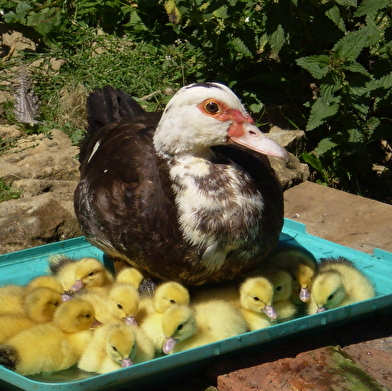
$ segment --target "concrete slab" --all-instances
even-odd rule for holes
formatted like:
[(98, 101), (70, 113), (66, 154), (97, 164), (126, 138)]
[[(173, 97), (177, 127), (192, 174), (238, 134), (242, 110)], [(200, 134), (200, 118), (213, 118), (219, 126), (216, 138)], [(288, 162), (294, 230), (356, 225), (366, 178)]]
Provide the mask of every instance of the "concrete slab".
[(306, 182), (289, 189), (284, 193), (285, 207), (285, 217), (307, 224), (307, 233), (371, 254), (375, 246), (392, 253), (392, 205), (390, 205), (323, 186), (310, 182)]

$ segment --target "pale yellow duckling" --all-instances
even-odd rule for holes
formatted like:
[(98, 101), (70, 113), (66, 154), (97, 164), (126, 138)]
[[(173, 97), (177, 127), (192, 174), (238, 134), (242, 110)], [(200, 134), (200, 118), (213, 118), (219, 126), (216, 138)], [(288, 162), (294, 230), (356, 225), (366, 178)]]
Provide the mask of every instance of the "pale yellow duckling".
[(113, 323), (122, 320), (126, 323), (131, 325), (137, 323), (135, 319), (139, 304), (139, 295), (137, 290), (133, 286), (129, 284), (115, 283), (109, 291), (108, 293), (104, 294), (103, 292), (95, 290), (85, 290), (78, 292), (76, 296), (90, 302), (94, 306), (96, 319), (103, 324)]
[(311, 294), (311, 301), (308, 308), (308, 313), (311, 314), (343, 306), (372, 298), (376, 295), (373, 285), (367, 277), (359, 270), (355, 266), (351, 261), (343, 257), (337, 258), (325, 258), (320, 261), (318, 272), (315, 277), (312, 285)]
[(162, 351), (167, 354), (186, 350), (235, 336), (243, 333), (247, 331), (247, 324), (241, 315), (240, 311), (228, 302), (220, 300), (213, 300), (197, 303), (192, 309), (187, 306), (182, 306), (174, 305), (166, 310), (162, 318), (162, 329), (165, 339)]
[(275, 319), (277, 319), (278, 315), (275, 309), (273, 300), (274, 296), (274, 286), (269, 280), (264, 277), (259, 276), (257, 277), (251, 277), (246, 279), (240, 286), (239, 290), (240, 298), (239, 300), (241, 312), (248, 325), (248, 329), (252, 331), (267, 327), (271, 325)]
[(307, 302), (310, 297), (310, 288), (313, 277), (316, 273), (318, 264), (316, 258), (308, 251), (303, 247), (284, 245), (271, 255), (262, 265), (258, 270), (263, 274), (263, 272), (268, 272), (268, 270), (284, 270), (291, 274), (293, 278), (293, 292), (296, 299), (297, 297), (303, 302)]
[(38, 324), (25, 316), (19, 315), (2, 315), (0, 318), (0, 343), (2, 343), (8, 339), (22, 331), (30, 328)]
[(0, 364), (22, 375), (29, 375), (44, 372), (52, 372), (66, 369), (76, 364), (79, 360), (88, 343), (92, 337), (90, 329), (94, 321), (94, 309), (91, 304), (81, 299), (74, 298), (75, 299), (66, 302), (61, 305), (56, 312), (52, 322), (36, 325), (15, 335), (0, 346)]
[(61, 294), (49, 288), (32, 288), (26, 295), (21, 307), (22, 311), (21, 314), (6, 315), (0, 316), (0, 342), (2, 342), (21, 331), (40, 323), (48, 322), (52, 320), (55, 312), (60, 304), (62, 303)]
[(65, 291), (77, 292), (82, 289), (101, 288), (109, 288), (115, 280), (113, 276), (98, 259), (86, 257), (76, 261), (64, 256), (58, 256), (50, 258), (49, 268), (53, 275), (60, 280), (63, 285)]
[(43, 275), (37, 277), (33, 279), (27, 284), (26, 288), (26, 292), (27, 292), (35, 288), (49, 288), (61, 294), (63, 294), (64, 290), (62, 283), (55, 277), (50, 275)]
[(25, 315), (32, 320), (37, 323), (43, 323), (48, 322), (52, 320), (56, 311), (62, 302), (61, 294), (57, 291), (50, 288), (42, 287), (30, 289), (25, 298), (23, 306), (25, 311)]
[(151, 341), (145, 335), (142, 330), (137, 327), (120, 322), (99, 327), (95, 332), (92, 339), (83, 353), (78, 365), (79, 368), (89, 372), (95, 372), (101, 374), (128, 367), (134, 364), (150, 360), (154, 358), (154, 349)]
[(190, 301), (190, 297), (189, 292), (187, 288), (181, 284), (173, 281), (168, 281), (161, 284), (157, 286), (155, 291), (153, 297), (146, 297), (141, 299), (139, 303), (139, 309), (136, 318), (138, 322), (142, 322), (145, 318), (147, 316), (156, 312), (163, 313), (166, 309), (175, 304), (182, 305), (188, 305)]
[(276, 320), (280, 322), (294, 318), (297, 316), (300, 310), (299, 306), (297, 303), (298, 300), (295, 300), (295, 304), (292, 300), (291, 301), (293, 288), (292, 287), (293, 283), (293, 279), (291, 275), (287, 272), (283, 270), (272, 270), (267, 273), (266, 278), (272, 283), (274, 287), (274, 291), (273, 306), (277, 314)]
[(116, 277), (116, 282), (119, 283), (129, 284), (135, 287), (135, 289), (139, 289), (140, 285), (142, 282), (144, 278), (143, 274), (137, 269), (133, 267), (126, 267), (117, 272)]
[(8, 285), (6, 286), (0, 287), (0, 316), (7, 315), (19, 315), (24, 316), (24, 311), (23, 305), (25, 294), (25, 287), (16, 285)]

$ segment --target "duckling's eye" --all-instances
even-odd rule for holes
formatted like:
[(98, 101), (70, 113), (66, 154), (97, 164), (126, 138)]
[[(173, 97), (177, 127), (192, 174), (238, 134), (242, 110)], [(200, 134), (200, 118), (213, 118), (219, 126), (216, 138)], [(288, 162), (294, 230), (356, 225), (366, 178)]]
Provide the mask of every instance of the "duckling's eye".
[(91, 315), (90, 314), (86, 314), (85, 316), (87, 319), (91, 318)]
[(115, 346), (111, 346), (114, 351), (118, 352), (117, 348)]
[(261, 300), (257, 297), (253, 297), (253, 298), (255, 301), (259, 301)]
[(178, 331), (182, 330), (184, 325), (182, 324), (178, 326), (177, 329)]
[(117, 306), (119, 309), (123, 309), (122, 305), (118, 303), (117, 302)]
[(334, 294), (331, 294), (328, 298), (327, 300), (329, 301), (333, 299), (334, 298)]
[(53, 304), (56, 308), (59, 304), (58, 302), (54, 302)]
[(171, 299), (169, 300), (171, 304), (176, 304), (176, 301), (173, 299)]
[(92, 271), (87, 275), (90, 277), (94, 275), (94, 271)]
[(279, 291), (283, 289), (281, 288), (283, 287), (279, 286), (277, 288), (276, 286), (276, 291)]
[(214, 114), (218, 113), (220, 109), (218, 104), (216, 102), (212, 101), (208, 101), (205, 105), (205, 110), (210, 114)]

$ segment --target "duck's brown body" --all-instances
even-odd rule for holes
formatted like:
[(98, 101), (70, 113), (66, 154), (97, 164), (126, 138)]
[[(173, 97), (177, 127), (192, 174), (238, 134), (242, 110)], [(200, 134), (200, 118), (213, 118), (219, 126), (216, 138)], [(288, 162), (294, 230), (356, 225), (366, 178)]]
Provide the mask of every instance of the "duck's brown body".
[[(88, 105), (90, 130), (81, 149), (81, 180), (75, 192), (75, 211), (83, 233), (90, 242), (101, 249), (112, 259), (122, 259), (155, 277), (174, 280), (190, 285), (194, 285), (233, 279), (258, 266), (277, 244), (283, 221), (283, 200), (281, 187), (275, 176), (266, 156), (240, 147), (221, 145), (212, 147), (208, 155), (169, 157), (156, 151), (153, 140), (154, 133), (161, 116), (156, 113), (145, 113), (137, 103), (117, 90), (107, 88), (91, 94)], [(108, 101), (116, 103), (114, 108)], [(118, 121), (106, 124), (113, 119)], [(116, 112), (106, 114), (108, 110)]]

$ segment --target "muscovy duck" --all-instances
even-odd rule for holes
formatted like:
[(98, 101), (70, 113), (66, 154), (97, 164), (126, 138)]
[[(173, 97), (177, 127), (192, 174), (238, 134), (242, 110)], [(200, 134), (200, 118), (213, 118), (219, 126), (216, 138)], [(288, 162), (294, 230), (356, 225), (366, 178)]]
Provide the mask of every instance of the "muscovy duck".
[(225, 85), (213, 82), (191, 84), (180, 89), (171, 99), (162, 113), (145, 111), (136, 101), (122, 91), (109, 86), (91, 93), (87, 102), (89, 128), (80, 149), (81, 179), (75, 191), (74, 203), (76, 215), (83, 233), (88, 241), (102, 250), (114, 261), (123, 260), (154, 278), (177, 281), (189, 286), (235, 279), (258, 266), (276, 248), (283, 223), (283, 197), (281, 187), (265, 155), (287, 158), (286, 150), (266, 137), (254, 124), (253, 120), (235, 94)]

